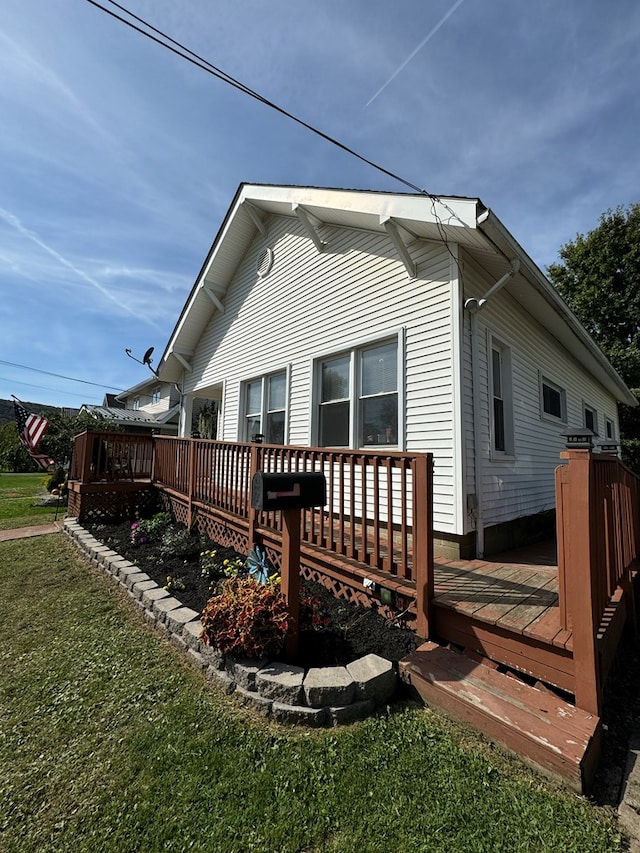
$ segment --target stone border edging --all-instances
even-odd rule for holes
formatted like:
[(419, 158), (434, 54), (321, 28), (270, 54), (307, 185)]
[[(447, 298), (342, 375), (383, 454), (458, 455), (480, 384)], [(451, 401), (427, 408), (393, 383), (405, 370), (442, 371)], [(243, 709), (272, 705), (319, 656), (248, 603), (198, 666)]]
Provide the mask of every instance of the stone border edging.
[(135, 565), (96, 539), (73, 518), (65, 518), (64, 531), (91, 562), (103, 570), (129, 594), (149, 625), (189, 656), (189, 660), (227, 694), (234, 694), (242, 704), (277, 722), (298, 724), (312, 727), (333, 726), (349, 723), (369, 716), (393, 697), (398, 685), (398, 676), (391, 661), (374, 654), (367, 655), (347, 665), (305, 669), (282, 662), (234, 659), (211, 648), (200, 640), (201, 625), (198, 612), (185, 606)]

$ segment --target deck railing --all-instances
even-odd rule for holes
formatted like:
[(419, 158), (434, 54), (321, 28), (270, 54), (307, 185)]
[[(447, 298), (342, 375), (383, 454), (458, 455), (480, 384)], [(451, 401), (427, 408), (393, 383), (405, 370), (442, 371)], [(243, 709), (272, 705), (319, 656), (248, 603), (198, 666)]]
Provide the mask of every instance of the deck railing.
[(560, 627), (572, 630), (576, 681), (576, 702), (581, 707), (598, 714), (602, 699), (602, 676), (603, 657), (599, 634), (608, 611), (624, 591), (628, 592), (627, 601), (632, 601), (631, 587), (632, 573), (640, 556), (640, 491), (638, 478), (612, 454), (594, 454), (589, 450), (569, 450), (561, 455), (568, 463), (556, 469), (556, 491)]
[(323, 508), (303, 510), (301, 541), (394, 578), (415, 584), (419, 631), (425, 637), (433, 583), (432, 528), (432, 455), (366, 451), (341, 451), (316, 448), (225, 442), (195, 439), (155, 437), (153, 482), (182, 496), (188, 501), (189, 516), (194, 505), (200, 508), (215, 507), (247, 521), (250, 545), (256, 541), (260, 528), (281, 533), (280, 513), (258, 511), (251, 507), (250, 492), (253, 475), (257, 472), (323, 472), (327, 483), (327, 505)]
[(103, 481), (150, 479), (153, 459), (153, 436), (146, 434), (133, 434), (110, 431), (97, 431), (87, 430), (74, 438), (74, 449), (69, 479), (85, 483), (91, 483)]

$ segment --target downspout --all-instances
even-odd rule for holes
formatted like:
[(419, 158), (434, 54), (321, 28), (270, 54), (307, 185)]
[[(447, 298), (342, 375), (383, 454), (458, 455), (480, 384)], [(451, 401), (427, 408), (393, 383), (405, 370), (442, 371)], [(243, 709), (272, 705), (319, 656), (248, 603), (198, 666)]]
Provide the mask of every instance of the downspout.
[(484, 520), (483, 507), (484, 503), (483, 486), (483, 460), (481, 442), (481, 394), (479, 354), (480, 356), (478, 325), (478, 314), (484, 307), (489, 299), (505, 286), (520, 269), (520, 260), (514, 257), (511, 261), (511, 269), (492, 285), (482, 298), (469, 298), (464, 303), (464, 309), (468, 311), (470, 318), (472, 377), (474, 464), (475, 472), (475, 502), (474, 511), (476, 530), (476, 556), (481, 559), (484, 555), (485, 540), (484, 533)]

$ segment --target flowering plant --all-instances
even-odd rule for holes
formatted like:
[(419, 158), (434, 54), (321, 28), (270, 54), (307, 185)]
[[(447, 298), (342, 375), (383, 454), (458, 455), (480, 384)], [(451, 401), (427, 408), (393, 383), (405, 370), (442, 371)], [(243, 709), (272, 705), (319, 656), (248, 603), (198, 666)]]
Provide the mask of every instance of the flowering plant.
[(131, 530), (130, 539), (132, 544), (135, 546), (149, 542), (149, 538), (143, 526), (138, 522), (133, 522), (131, 525)]
[(201, 618), (203, 628), (200, 636), (203, 641), (222, 652), (258, 658), (276, 655), (283, 647), (288, 627), (288, 611), (286, 601), (276, 586), (256, 583), (251, 577), (232, 577), (221, 581), (216, 594), (208, 601)]

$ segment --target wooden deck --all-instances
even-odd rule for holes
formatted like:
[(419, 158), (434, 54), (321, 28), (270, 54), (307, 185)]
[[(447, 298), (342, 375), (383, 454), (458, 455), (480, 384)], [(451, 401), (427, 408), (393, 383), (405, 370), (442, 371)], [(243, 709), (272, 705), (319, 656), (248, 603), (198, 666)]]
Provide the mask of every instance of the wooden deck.
[(483, 560), (448, 560), (436, 557), (434, 563), (434, 600), (437, 607), (444, 608), (488, 624), (565, 649), (572, 649), (571, 632), (562, 630), (559, 617), (558, 578), (555, 543), (548, 541)]

